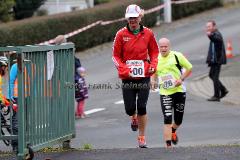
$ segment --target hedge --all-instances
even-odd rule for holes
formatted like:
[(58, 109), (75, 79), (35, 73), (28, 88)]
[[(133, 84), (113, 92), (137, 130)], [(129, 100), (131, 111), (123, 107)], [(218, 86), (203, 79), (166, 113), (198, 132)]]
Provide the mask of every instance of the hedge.
[[(66, 34), (75, 30), (83, 27), (95, 22), (99, 20), (113, 20), (124, 17), (125, 10), (128, 5), (134, 3), (138, 5), (146, 10), (154, 7), (160, 4), (160, 0), (122, 0), (120, 1), (114, 1), (110, 3), (102, 4), (90, 9), (61, 14), (49, 16), (41, 17), (37, 17), (24, 20), (7, 23), (0, 26), (0, 46), (6, 46), (10, 45), (12, 46), (23, 45), (36, 44), (53, 38), (60, 34)], [(74, 42), (77, 50), (79, 51), (88, 48), (110, 41), (112, 41), (117, 31), (122, 27), (126, 25), (126, 22), (118, 22), (103, 26), (99, 25), (72, 37), (67, 40)], [(211, 8), (221, 5), (220, 0), (203, 0), (205, 1), (196, 2), (189, 4), (173, 5), (173, 19), (176, 19), (192, 14)], [(145, 15), (143, 19), (143, 24), (148, 27), (154, 26), (159, 12), (155, 12), (150, 14)]]
[(180, 18), (195, 14), (205, 10), (212, 9), (212, 8), (222, 6), (221, 0), (204, 0), (200, 1), (197, 1), (192, 3), (178, 4), (174, 4), (172, 7), (172, 14), (173, 20), (180, 19)]

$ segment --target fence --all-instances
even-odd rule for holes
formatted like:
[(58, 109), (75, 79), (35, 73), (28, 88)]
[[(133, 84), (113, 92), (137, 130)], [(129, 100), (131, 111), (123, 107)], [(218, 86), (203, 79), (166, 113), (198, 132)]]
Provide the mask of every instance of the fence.
[(29, 145), (34, 152), (42, 148), (63, 142), (63, 141), (72, 139), (75, 135), (75, 131), (74, 100), (74, 88), (68, 87), (70, 83), (74, 84), (74, 53), (75, 51), (73, 43), (67, 43), (67, 44), (47, 46), (42, 46), (38, 45), (34, 46), (8, 47), (0, 47), (0, 52), (8, 52), (15, 51), (17, 59), (18, 98), (18, 136), (11, 135), (9, 136), (0, 135), (0, 139), (18, 139), (18, 159), (23, 159), (28, 151), (28, 147)]

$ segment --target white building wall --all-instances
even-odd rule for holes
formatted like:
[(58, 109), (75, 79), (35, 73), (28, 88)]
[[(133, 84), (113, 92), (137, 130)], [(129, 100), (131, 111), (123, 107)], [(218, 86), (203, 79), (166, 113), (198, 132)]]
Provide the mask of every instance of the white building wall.
[[(43, 9), (47, 10), (48, 14), (48, 15), (60, 13), (65, 12), (70, 12), (74, 10), (79, 10), (88, 8), (88, 6), (86, 2), (86, 0), (47, 0), (39, 9), (39, 10)], [(93, 7), (94, 5), (94, 0), (88, 0), (89, 4), (90, 2), (90, 7)]]

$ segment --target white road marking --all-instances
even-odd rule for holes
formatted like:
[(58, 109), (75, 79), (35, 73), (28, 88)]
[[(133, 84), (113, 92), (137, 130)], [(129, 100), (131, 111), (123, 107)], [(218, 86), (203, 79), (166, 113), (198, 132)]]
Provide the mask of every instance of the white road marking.
[(88, 110), (84, 112), (86, 115), (87, 115), (97, 112), (105, 110), (105, 108), (97, 108), (89, 110)]
[(115, 104), (123, 104), (125, 102), (122, 100), (115, 102)]

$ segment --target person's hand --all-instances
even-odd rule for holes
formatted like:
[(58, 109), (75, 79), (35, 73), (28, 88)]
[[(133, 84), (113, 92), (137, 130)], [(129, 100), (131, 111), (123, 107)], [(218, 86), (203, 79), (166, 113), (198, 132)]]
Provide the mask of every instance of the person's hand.
[(158, 83), (155, 81), (151, 81), (150, 83), (151, 87), (150, 85), (152, 91), (155, 91), (158, 87)]
[(148, 73), (149, 72), (151, 74), (155, 72), (155, 69), (153, 67), (149, 67)]
[(208, 31), (206, 32), (207, 36), (210, 36), (212, 34), (210, 33), (212, 32)]
[(133, 77), (133, 74), (131, 69), (129, 72), (129, 77)]
[(175, 81), (175, 87), (176, 87), (180, 86), (183, 82), (181, 79), (179, 79)]

